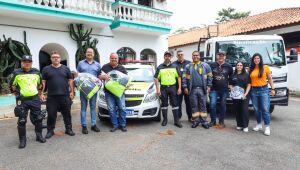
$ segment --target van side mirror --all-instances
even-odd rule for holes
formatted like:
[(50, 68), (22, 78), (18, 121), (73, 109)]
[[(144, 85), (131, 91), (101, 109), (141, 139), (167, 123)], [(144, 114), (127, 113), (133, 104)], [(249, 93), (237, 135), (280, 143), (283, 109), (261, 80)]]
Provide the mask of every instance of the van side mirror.
[(298, 62), (298, 53), (296, 49), (295, 48), (291, 48), (290, 53), (289, 57), (288, 55), (287, 57), (288, 61), (287, 62), (288, 64)]

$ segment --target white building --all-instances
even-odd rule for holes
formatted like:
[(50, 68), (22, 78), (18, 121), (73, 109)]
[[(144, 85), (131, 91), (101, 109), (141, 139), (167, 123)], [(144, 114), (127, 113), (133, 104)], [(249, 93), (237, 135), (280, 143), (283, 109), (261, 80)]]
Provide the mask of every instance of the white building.
[(166, 10), (166, 0), (129, 0), (125, 1), (103, 0), (0, 0), (0, 36), (4, 35), (18, 41), (23, 42), (23, 31), (27, 32), (27, 42), (30, 50), (33, 56), (33, 66), (39, 68), (48, 61), (49, 54), (54, 50), (59, 51), (65, 64), (73, 70), (76, 68), (75, 55), (77, 49), (77, 45), (75, 41), (70, 38), (68, 25), (72, 23), (79, 23), (84, 25), (86, 29), (93, 28), (92, 34), (92, 38), (96, 38), (100, 41), (97, 46), (100, 56), (100, 61), (102, 65), (109, 61), (109, 54), (113, 52), (117, 52), (128, 59), (141, 59), (152, 60), (158, 63), (162, 62), (162, 58), (164, 51), (168, 49), (167, 40), (167, 35), (171, 29), (169, 19), (172, 13)]

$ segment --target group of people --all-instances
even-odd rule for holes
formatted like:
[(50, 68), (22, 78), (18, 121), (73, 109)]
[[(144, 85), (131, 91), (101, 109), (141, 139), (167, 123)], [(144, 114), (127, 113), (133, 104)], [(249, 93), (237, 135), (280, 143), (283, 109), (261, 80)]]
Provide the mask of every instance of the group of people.
[[(225, 123), (226, 103), (230, 93), (239, 88), (242, 93), (239, 98), (233, 98), (233, 110), (236, 117), (237, 129), (248, 133), (249, 115), (248, 109), (250, 98), (256, 114), (257, 125), (252, 130), (259, 131), (263, 129), (261, 121), (263, 117), (265, 127), (264, 134), (270, 136), (270, 95), (275, 95), (275, 89), (271, 75), (270, 67), (263, 64), (263, 60), (261, 54), (257, 53), (253, 55), (249, 69), (246, 70), (244, 63), (240, 61), (237, 62), (234, 69), (230, 64), (226, 63), (226, 54), (223, 50), (218, 52), (216, 58), (216, 62), (208, 64), (200, 60), (200, 52), (195, 50), (192, 54), (192, 61), (185, 60), (183, 50), (177, 50), (177, 60), (171, 63), (172, 54), (167, 51), (164, 54), (164, 62), (158, 66), (155, 75), (155, 82), (157, 94), (161, 100), (161, 110), (163, 118), (161, 125), (166, 127), (168, 120), (168, 101), (170, 101), (174, 118), (174, 125), (180, 128), (182, 127), (180, 120), (182, 113), (181, 105), (184, 97), (186, 107), (186, 111), (188, 119), (192, 124), (191, 128), (195, 128), (201, 124), (203, 128), (208, 129), (214, 127), (221, 129), (225, 127)], [(209, 102), (210, 122), (207, 121), (207, 99), (209, 96)], [(271, 92), (269, 93), (268, 83), (271, 87)], [(217, 121), (217, 109), (219, 111), (218, 122)], [(219, 105), (216, 104), (219, 100)]]
[[(16, 94), (17, 104), (14, 111), (16, 116), (18, 117), (17, 127), (19, 136), (19, 148), (25, 148), (27, 140), (26, 137), (26, 125), (29, 110), (32, 123), (35, 125), (36, 141), (44, 143), (55, 134), (54, 132), (57, 116), (57, 112), (61, 112), (65, 126), (65, 135), (74, 136), (75, 134), (72, 129), (72, 121), (71, 110), (72, 100), (74, 97), (74, 84), (73, 80), (77, 73), (88, 73), (102, 80), (106, 81), (110, 79), (109, 72), (113, 70), (117, 70), (127, 75), (126, 69), (118, 63), (118, 56), (115, 52), (110, 54), (110, 62), (101, 67), (99, 63), (94, 60), (94, 51), (91, 47), (86, 50), (86, 58), (78, 63), (77, 70), (73, 75), (67, 66), (61, 64), (61, 56), (57, 51), (53, 51), (50, 56), (51, 64), (43, 68), (42, 73), (37, 69), (32, 68), (32, 56), (28, 55), (23, 55), (21, 61), (21, 68), (14, 70), (11, 82), (10, 83), (11, 90)], [(113, 128), (110, 130), (113, 132), (120, 128), (123, 132), (127, 132), (126, 125), (125, 100), (124, 93), (120, 98), (113, 95), (108, 90), (104, 89)], [(91, 124), (91, 130), (95, 132), (100, 132), (100, 130), (96, 124), (96, 101), (97, 95), (92, 96), (90, 99), (86, 99), (82, 93), (80, 93), (81, 109), (80, 114), (81, 116), (82, 134), (88, 134), (86, 119), (86, 113), (88, 102), (90, 106)], [(41, 103), (46, 100), (46, 107), (48, 115), (47, 120), (47, 132), (44, 138), (42, 132), (43, 125), (42, 124), (43, 116), (41, 110)], [(47, 96), (43, 96), (45, 91), (47, 91)], [(116, 116), (120, 113), (119, 117)]]
[[(244, 89), (244, 98), (233, 100), (237, 123), (237, 129), (248, 132), (248, 124), (249, 120), (248, 111), (249, 100), (250, 96), (256, 113), (257, 124), (252, 130), (257, 131), (262, 130), (261, 120), (263, 116), (265, 127), (264, 135), (270, 135), (270, 117), (269, 110), (270, 104), (269, 91), (267, 83), (271, 86), (271, 95), (275, 94), (274, 87), (269, 67), (263, 64), (262, 56), (258, 53), (253, 55), (248, 75), (242, 62), (237, 62), (234, 73), (232, 67), (225, 62), (226, 57), (224, 52), (220, 51), (217, 55), (217, 60), (210, 65), (200, 61), (200, 54), (197, 50), (192, 53), (192, 62), (185, 60), (183, 51), (178, 50), (177, 53), (177, 61), (171, 63), (172, 55), (169, 51), (164, 53), (164, 62), (158, 66), (154, 76), (157, 94), (161, 100), (161, 111), (163, 118), (161, 125), (166, 126), (168, 122), (168, 106), (170, 101), (174, 118), (174, 125), (180, 128), (182, 127), (180, 120), (182, 116), (182, 110), (181, 106), (183, 99), (185, 100), (188, 119), (192, 124), (192, 128), (195, 128), (201, 124), (206, 129), (213, 126), (221, 128), (225, 127), (226, 100), (230, 90), (237, 86)], [(29, 110), (32, 118), (31, 121), (35, 125), (36, 141), (44, 143), (55, 134), (54, 132), (57, 116), (57, 112), (61, 112), (65, 126), (65, 134), (73, 137), (75, 134), (72, 129), (72, 124), (71, 107), (74, 96), (74, 84), (73, 80), (77, 73), (88, 73), (103, 81), (110, 81), (109, 71), (110, 72), (115, 70), (127, 74), (126, 68), (119, 64), (119, 58), (117, 53), (110, 53), (110, 62), (101, 67), (100, 63), (94, 60), (94, 49), (88, 48), (85, 55), (86, 58), (78, 63), (76, 72), (73, 75), (67, 66), (61, 64), (61, 56), (57, 51), (53, 51), (50, 56), (51, 64), (43, 68), (42, 73), (38, 70), (32, 67), (32, 57), (29, 55), (22, 56), (21, 63), (21, 68), (14, 70), (12, 79), (10, 85), (12, 91), (16, 93), (17, 99), (17, 105), (14, 111), (18, 119), (19, 148), (26, 148), (26, 124)], [(112, 126), (111, 133), (119, 129), (123, 132), (127, 132), (126, 123), (126, 115), (125, 96), (117, 97), (104, 87), (104, 91)], [(91, 130), (95, 132), (100, 132), (99, 128), (96, 124), (96, 104), (97, 94), (88, 99), (80, 92), (81, 109), (80, 112), (81, 118), (82, 134), (88, 134), (86, 118), (86, 112), (88, 103), (90, 107), (91, 123)], [(41, 111), (41, 102), (46, 101), (46, 107), (48, 115), (47, 120), (47, 132), (44, 138), (42, 134), (42, 123), (43, 117)], [(210, 116), (211, 120), (208, 124), (207, 117), (207, 96), (209, 96), (210, 102)], [(218, 98), (220, 102), (220, 109), (219, 122), (217, 123), (216, 118), (217, 102)], [(47, 97), (43, 96), (45, 91), (47, 91)]]

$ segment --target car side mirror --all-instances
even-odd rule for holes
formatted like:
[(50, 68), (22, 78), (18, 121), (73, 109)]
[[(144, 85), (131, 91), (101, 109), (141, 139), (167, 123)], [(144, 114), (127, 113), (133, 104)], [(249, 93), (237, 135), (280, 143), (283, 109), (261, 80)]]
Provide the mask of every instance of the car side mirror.
[(290, 55), (288, 56), (287, 57), (288, 60), (287, 61), (288, 64), (298, 62), (298, 53), (296, 49), (294, 48), (293, 47), (290, 51)]

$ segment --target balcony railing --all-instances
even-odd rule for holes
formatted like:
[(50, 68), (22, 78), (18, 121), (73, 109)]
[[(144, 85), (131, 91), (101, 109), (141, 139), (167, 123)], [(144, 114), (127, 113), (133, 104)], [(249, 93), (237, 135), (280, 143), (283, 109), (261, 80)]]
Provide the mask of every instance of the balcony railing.
[[(115, 23), (119, 23), (124, 22), (136, 24), (141, 24), (145, 26), (151, 26), (158, 29), (162, 28), (163, 30), (167, 31), (171, 28), (170, 23), (170, 17), (172, 16), (172, 12), (167, 11), (153, 8), (123, 1), (112, 2), (112, 0), (14, 0), (10, 2), (16, 1), (24, 3), (41, 8), (45, 7), (48, 11), (52, 8), (57, 10), (57, 11), (69, 13), (73, 11), (76, 15), (80, 13), (89, 17), (103, 18), (108, 19), (112, 21), (114, 19)], [(65, 13), (61, 14), (64, 15)]]
[(71, 10), (72, 11), (85, 13), (87, 14), (98, 15), (106, 17), (112, 17), (113, 15), (112, 9), (111, 6), (112, 2), (104, 0), (17, 0), (24, 3), (34, 4), (42, 6), (46, 6), (56, 8)]
[(122, 19), (146, 24), (163, 26), (164, 27), (170, 27), (170, 18), (172, 14), (171, 12), (161, 10), (135, 4), (122, 1), (118, 1), (112, 4), (112, 8), (114, 13), (114, 18), (115, 20)]

